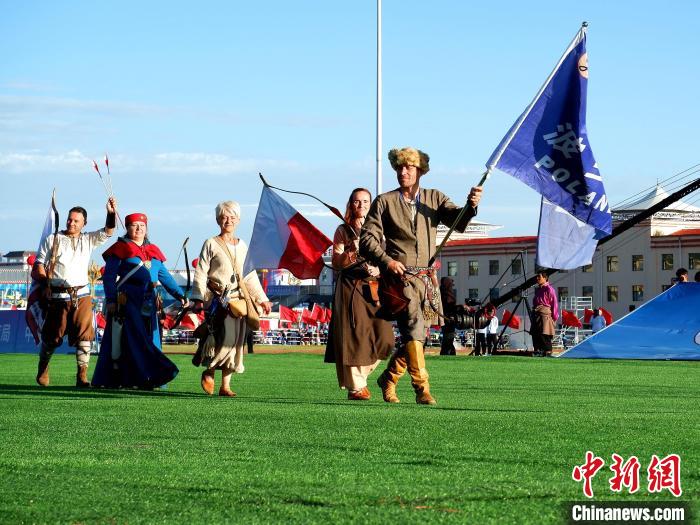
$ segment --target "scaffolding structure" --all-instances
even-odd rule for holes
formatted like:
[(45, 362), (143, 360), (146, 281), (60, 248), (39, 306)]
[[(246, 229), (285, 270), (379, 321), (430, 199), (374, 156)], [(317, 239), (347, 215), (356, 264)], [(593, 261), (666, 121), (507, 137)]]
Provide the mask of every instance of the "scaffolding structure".
[[(584, 318), (586, 309), (593, 310), (593, 301), (592, 297), (585, 297), (572, 296), (563, 298), (560, 300), (560, 310), (567, 310), (573, 312), (582, 323)], [(567, 348), (575, 345), (587, 338), (592, 333), (590, 329), (586, 329), (575, 327), (570, 327), (562, 326), (559, 331), (559, 337), (560, 341), (558, 341), (563, 348)]]

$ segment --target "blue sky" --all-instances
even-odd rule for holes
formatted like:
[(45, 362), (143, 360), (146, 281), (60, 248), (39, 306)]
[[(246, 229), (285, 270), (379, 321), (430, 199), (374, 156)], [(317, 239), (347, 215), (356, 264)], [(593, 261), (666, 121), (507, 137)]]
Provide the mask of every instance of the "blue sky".
[[(89, 162), (109, 152), (114, 186), (122, 214), (141, 210), (150, 216), (150, 236), (173, 262), (184, 237), (191, 236), (191, 251), (197, 251), (203, 240), (217, 231), (212, 210), (220, 200), (235, 199), (244, 206), (239, 236), (249, 240), (261, 187), (257, 174), (261, 170), (273, 185), (314, 193), (342, 209), (352, 187), (374, 187), (375, 123), (375, 3), (371, 0), (340, 2), (301, 0), (294, 2), (81, 2), (5, 2), (0, 23), (0, 177), (3, 197), (0, 212), (0, 252), (35, 248), (54, 185), (63, 221), (68, 207), (82, 203), (90, 212), (90, 226), (102, 225), (105, 194)], [(584, 19), (590, 23), (587, 46), (589, 55), (588, 132), (610, 199), (614, 203), (700, 161), (697, 139), (700, 40), (696, 26), (700, 10), (696, 1), (546, 3), (498, 2), (383, 0), (384, 159), (390, 147), (413, 145), (431, 154), (431, 170), (422, 185), (440, 189), (460, 204), (479, 176), (488, 157), (543, 82)], [(535, 235), (540, 198), (532, 190), (503, 173), (495, 173), (486, 185), (479, 219), (504, 226), (499, 235)], [(284, 196), (330, 237), (338, 221), (307, 198)], [(395, 187), (395, 178), (384, 160), (384, 191)]]

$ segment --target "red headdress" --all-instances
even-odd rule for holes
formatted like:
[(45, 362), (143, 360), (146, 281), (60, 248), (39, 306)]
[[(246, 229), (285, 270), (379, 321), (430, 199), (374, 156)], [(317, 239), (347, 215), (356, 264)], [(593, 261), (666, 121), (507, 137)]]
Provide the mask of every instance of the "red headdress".
[(125, 218), (125, 222), (126, 226), (134, 222), (142, 222), (146, 224), (148, 223), (148, 220), (146, 215), (142, 213), (134, 213), (127, 215)]

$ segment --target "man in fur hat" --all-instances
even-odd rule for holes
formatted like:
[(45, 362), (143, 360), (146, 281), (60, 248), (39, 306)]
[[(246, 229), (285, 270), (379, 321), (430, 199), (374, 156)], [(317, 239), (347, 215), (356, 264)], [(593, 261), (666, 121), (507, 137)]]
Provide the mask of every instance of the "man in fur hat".
[[(426, 267), (436, 250), (437, 225), (441, 223), (452, 226), (461, 210), (440, 191), (420, 188), (420, 180), (429, 170), (429, 156), (422, 151), (409, 147), (389, 151), (389, 160), (397, 175), (399, 188), (378, 196), (372, 204), (361, 232), (360, 254), (380, 268), (383, 275), (403, 279), (403, 294), (408, 301), (407, 307), (398, 313), (397, 321), (402, 343), (390, 360), (386, 369), (377, 381), (386, 402), (397, 403), (396, 386), (399, 379), (408, 368), (418, 404), (436, 404), (435, 399), (431, 396), (423, 349), (427, 328), (432, 324), (438, 324), (437, 313), (441, 308), (434, 270)], [(474, 186), (469, 193), (469, 207), (455, 229), (461, 233), (476, 214), (482, 189)]]

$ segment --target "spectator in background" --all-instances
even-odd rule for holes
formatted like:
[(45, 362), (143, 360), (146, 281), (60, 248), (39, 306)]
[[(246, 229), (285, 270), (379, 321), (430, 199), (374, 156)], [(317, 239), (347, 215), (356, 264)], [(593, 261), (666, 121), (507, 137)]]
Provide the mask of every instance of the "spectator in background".
[(498, 340), (499, 322), (498, 318), (495, 314), (490, 320), (487, 326), (487, 334), (486, 355), (492, 355), (496, 351), (498, 344)]
[(696, 282), (700, 282), (700, 271), (697, 271), (694, 277), (694, 281)]
[(678, 283), (683, 282), (687, 282), (689, 281), (688, 270), (684, 268), (679, 268), (676, 272), (676, 282)]
[(247, 353), (251, 354), (254, 353), (254, 332), (250, 329), (246, 327), (246, 337)]
[(456, 355), (454, 344), (455, 332), (455, 324), (452, 319), (456, 311), (456, 296), (454, 288), (454, 282), (452, 278), (448, 277), (442, 277), (440, 285), (440, 294), (442, 302), (443, 310), (445, 317), (445, 323), (442, 328), (442, 338), (440, 355)]
[(482, 328), (476, 329), (476, 338), (473, 353), (474, 356), (486, 355), (487, 351), (487, 340), (488, 324)]
[(559, 314), (558, 302), (556, 294), (548, 279), (548, 273), (543, 270), (535, 273), (537, 285), (533, 302), (534, 311), (532, 313), (530, 333), (533, 341), (534, 355), (545, 356), (551, 355), (552, 349), (552, 340), (555, 333), (555, 323), (558, 318)]
[(591, 319), (591, 329), (594, 334), (606, 327), (607, 323), (604, 317), (600, 308), (595, 308), (593, 311), (593, 315)]

